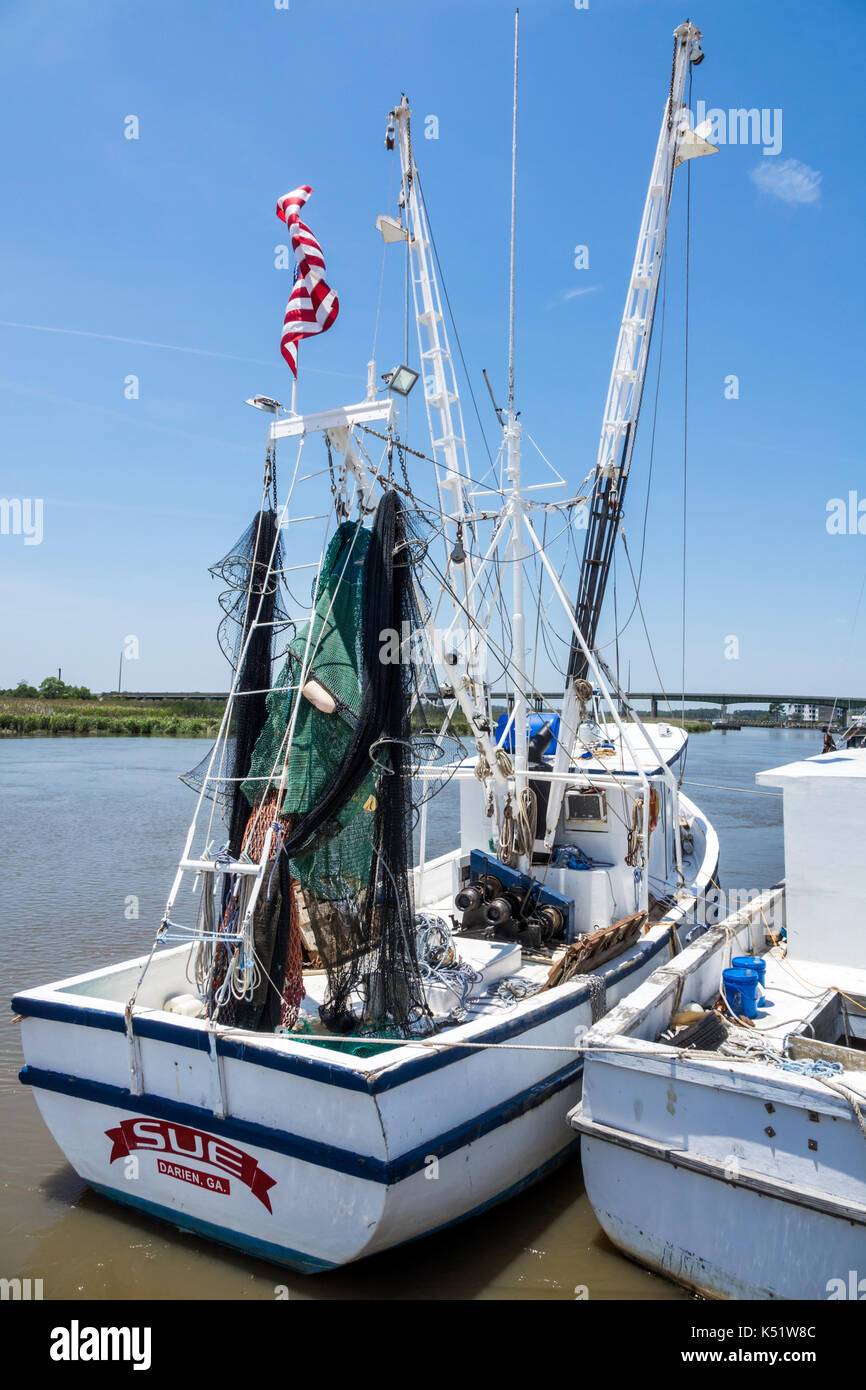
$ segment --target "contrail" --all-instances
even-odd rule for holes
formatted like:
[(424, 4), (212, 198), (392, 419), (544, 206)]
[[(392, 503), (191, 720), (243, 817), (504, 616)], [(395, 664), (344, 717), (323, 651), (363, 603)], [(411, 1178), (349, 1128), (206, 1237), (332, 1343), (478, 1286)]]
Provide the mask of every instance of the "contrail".
[(247, 452), (252, 446), (214, 438), (157, 421), (139, 418), (136, 412), (117, 409), (92, 402), (83, 401), (64, 397), (20, 383), (0, 379), (0, 390), (7, 390), (14, 394), (35, 397), (49, 401), (54, 405), (70, 406), (103, 413), (139, 427), (149, 428), (181, 437), (237, 451)]
[[(0, 327), (6, 327), (64, 335), (81, 336), (102, 340), (179, 352), (270, 367), (275, 366), (274, 362), (240, 356), (192, 347), (168, 344), (96, 332), (0, 320)], [(305, 364), (304, 371), (354, 379), (350, 374), (309, 367)]]

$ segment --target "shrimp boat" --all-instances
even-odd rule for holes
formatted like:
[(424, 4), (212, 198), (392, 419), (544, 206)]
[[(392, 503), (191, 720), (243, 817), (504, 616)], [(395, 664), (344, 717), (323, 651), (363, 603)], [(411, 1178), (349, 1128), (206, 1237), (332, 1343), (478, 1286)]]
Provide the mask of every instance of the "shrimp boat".
[[(290, 408), (261, 395), (248, 402), (269, 416), (261, 503), (250, 527), (214, 571), (225, 583), (220, 637), (234, 676), (215, 747), (189, 778), (198, 802), (150, 953), (16, 995), (26, 1062), (22, 1072), (55, 1139), (79, 1175), (104, 1196), (224, 1244), (312, 1273), (344, 1264), (457, 1223), (522, 1190), (574, 1154), (578, 1141), (563, 1119), (581, 1094), (580, 1034), (696, 932), (696, 909), (718, 868), (714, 828), (678, 788), (688, 738), (673, 724), (644, 725), (596, 649), (596, 633), (635, 441), (675, 166), (707, 148), (685, 122), (684, 83), (702, 56), (699, 30), (687, 23), (676, 29), (674, 64), (611, 379), (596, 466), (575, 494), (549, 501), (564, 478), (526, 484), (514, 387), (514, 230), (512, 213), (509, 373), (499, 452), (485, 477), (473, 479), (406, 97), (390, 112), (385, 143), (401, 164), (397, 208), (376, 222), (384, 241), (403, 249), (418, 339), (418, 372), (405, 361), (381, 385), (370, 362), (364, 401), (308, 414), (297, 409), (297, 353), (301, 339), (331, 327), (338, 309), (319, 244), (300, 216), (310, 188), (279, 200), (299, 267), (283, 327), (283, 354), (295, 374)], [(402, 401), (419, 375), (427, 411), (422, 447), (409, 446)], [(545, 694), (535, 676), (538, 634), (562, 646), (554, 655), (559, 694)], [(578, 508), (589, 516), (575, 596), (565, 586)], [(432, 809), (444, 804), (447, 850), (430, 853)], [(277, 456), (287, 495), (277, 500)]]

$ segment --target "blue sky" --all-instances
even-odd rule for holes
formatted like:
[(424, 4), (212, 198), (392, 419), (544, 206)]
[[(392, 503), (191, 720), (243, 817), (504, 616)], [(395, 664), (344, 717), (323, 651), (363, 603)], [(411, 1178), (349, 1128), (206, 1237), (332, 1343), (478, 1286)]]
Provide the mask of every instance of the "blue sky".
[[(242, 404), (255, 391), (289, 399), (278, 339), (290, 279), (274, 267), (276, 197), (302, 182), (315, 187), (307, 218), (323, 245), (342, 311), (333, 332), (302, 349), (301, 405), (307, 410), (362, 397), (374, 329), (382, 253), (374, 218), (388, 209), (394, 158), (383, 150), (385, 114), (406, 90), (416, 116), (416, 153), (462, 340), (488, 435), (495, 434), (480, 368), (503, 390), (505, 373), (512, 7), (502, 0), (292, 1), (285, 11), (269, 0), (141, 0), (140, 4), (6, 2), (0, 23), (6, 105), (1, 236), (6, 276), (0, 304), (0, 497), (45, 499), (42, 544), (0, 534), (3, 615), (0, 686), (54, 672), (98, 690), (113, 686), (123, 637), (137, 635), (141, 657), (123, 673), (127, 689), (222, 689), (227, 675), (215, 641), (216, 587), (206, 570), (243, 530), (258, 501), (264, 420)], [(710, 107), (782, 109), (782, 152), (732, 144), (692, 167), (687, 687), (865, 694), (866, 599), (852, 624), (866, 569), (866, 535), (828, 535), (826, 503), (853, 491), (866, 502), (862, 433), (862, 251), (864, 218), (862, 65), (866, 54), (866, 8), (856, 0), (727, 1), (696, 8), (707, 60), (695, 71), (693, 97)], [(518, 402), (525, 427), (575, 486), (594, 462), (609, 370), (668, 81), (673, 30), (687, 7), (664, 0), (528, 0), (521, 9), (520, 202), (518, 236)], [(662, 379), (642, 597), (658, 662), (668, 689), (680, 686), (685, 170), (679, 171), (672, 209)], [(640, 550), (656, 353), (629, 492), (627, 527), (633, 554)], [(389, 263), (377, 353), (382, 371), (401, 357), (400, 266)], [(637, 618), (620, 640), (623, 673), (631, 662), (633, 685), (657, 684)], [(439, 139), (423, 139), (423, 117), (438, 116)], [(124, 117), (139, 117), (140, 139), (124, 139)], [(574, 269), (575, 245), (589, 247), (589, 269)], [(140, 399), (124, 399), (124, 379), (139, 376)], [(727, 375), (739, 377), (739, 400), (724, 398)], [(631, 608), (625, 574), (620, 574), (619, 610)], [(476, 427), (469, 434), (477, 471), (483, 453)], [(724, 658), (729, 636), (739, 638), (739, 660)]]

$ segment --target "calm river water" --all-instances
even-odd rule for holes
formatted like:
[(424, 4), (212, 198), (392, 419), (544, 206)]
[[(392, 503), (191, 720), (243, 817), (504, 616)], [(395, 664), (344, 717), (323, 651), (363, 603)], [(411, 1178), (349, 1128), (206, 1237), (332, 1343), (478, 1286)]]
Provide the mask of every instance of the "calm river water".
[[(470, 1223), (337, 1272), (306, 1278), (221, 1249), (115, 1206), (90, 1191), (68, 1166), (42, 1123), (32, 1094), (16, 1080), (21, 1059), (19, 1030), (7, 1008), (0, 1015), (0, 1276), (42, 1278), (45, 1298), (216, 1299), (273, 1298), (275, 1284), (288, 1284), (292, 1299), (433, 1298), (574, 1299), (575, 1285), (587, 1285), (591, 1298), (682, 1299), (682, 1291), (621, 1258), (600, 1232), (583, 1190), (577, 1161), (533, 1189)], [(201, 742), (164, 739), (0, 739), (2, 883), (0, 930), (5, 994), (139, 954), (150, 946), (192, 810), (192, 793), (176, 779), (201, 759)], [(781, 798), (735, 791), (754, 786), (754, 772), (821, 751), (820, 732), (748, 730), (692, 736), (684, 789), (705, 810), (721, 837), (721, 886), (764, 889), (783, 874)], [(430, 850), (445, 849), (456, 810), (452, 786), (430, 805)], [(123, 910), (131, 894), (139, 899), (139, 920), (126, 921)]]

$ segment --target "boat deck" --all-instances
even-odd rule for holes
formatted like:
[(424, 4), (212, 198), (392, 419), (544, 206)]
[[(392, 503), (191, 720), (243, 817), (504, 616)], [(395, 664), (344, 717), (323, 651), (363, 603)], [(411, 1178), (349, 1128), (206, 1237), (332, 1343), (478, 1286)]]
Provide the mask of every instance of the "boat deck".
[[(424, 985), (427, 999), (436, 1020), (447, 1020), (437, 1030), (441, 1034), (477, 1019), (499, 1015), (542, 989), (555, 963), (564, 954), (560, 948), (546, 960), (525, 959), (518, 944), (457, 936), (455, 942), (461, 964), (477, 977), (467, 976), (468, 998), (462, 998), (458, 990), (449, 986), (447, 973), (432, 976)], [(324, 1002), (327, 989), (327, 973), (322, 971), (305, 971), (304, 977), (307, 993), (302, 1004), (303, 1026), (312, 1032), (326, 1034), (328, 1030), (319, 1018), (319, 1006)]]
[[(644, 1065), (677, 1063), (704, 1066), (722, 1063), (728, 1076), (741, 1069), (751, 1077), (780, 1080), (786, 1075), (803, 1087), (820, 1086), (824, 1078), (866, 1097), (866, 970), (791, 958), (770, 941), (768, 951), (758, 941), (765, 929), (765, 913), (783, 890), (777, 888), (665, 964), (630, 996), (596, 1025), (584, 1041), (587, 1050), (615, 1048), (622, 1057), (632, 1053)], [(737, 954), (754, 953), (756, 947), (766, 963), (765, 1005), (760, 1001), (755, 1019), (725, 1017), (728, 1037), (693, 1047), (671, 1045), (671, 1019), (677, 1019), (674, 1035), (686, 1024), (686, 1013), (693, 1010), (695, 1019), (718, 1005), (723, 970)], [(831, 1063), (827, 1068), (813, 1063)]]
[(612, 747), (608, 750), (586, 751), (576, 742), (573, 752), (572, 774), (582, 773), (597, 776), (606, 773), (615, 773), (619, 776), (636, 775), (639, 770), (648, 775), (660, 774), (664, 767), (674, 767), (684, 751), (687, 743), (687, 736), (682, 728), (663, 720), (657, 723), (644, 721), (647, 737), (635, 725), (627, 724), (627, 745), (623, 740), (619, 730), (613, 723), (607, 723), (602, 726), (602, 734)]
[(763, 957), (766, 962), (765, 996), (772, 1003), (766, 1007), (759, 1002), (757, 1018), (749, 1021), (753, 1027), (741, 1031), (755, 1034), (755, 1042), (762, 1041), (769, 1049), (782, 1053), (786, 1039), (793, 1033), (814, 1031), (820, 1025), (822, 1016), (836, 996), (827, 983), (818, 982), (809, 972), (814, 968), (807, 963), (790, 960), (774, 949)]
[(866, 1009), (866, 972), (826, 964), (789, 959), (774, 949), (767, 955), (766, 994), (773, 1007), (760, 1007), (751, 1029), (737, 1028), (730, 1037), (725, 1051), (735, 1055), (738, 1043), (746, 1054), (763, 1045), (767, 1050), (772, 1068), (776, 1057), (790, 1063), (824, 1061), (843, 1067), (835, 1079), (866, 1097), (866, 1055), (860, 1035), (863, 1031), (863, 1015), (860, 1011)]

